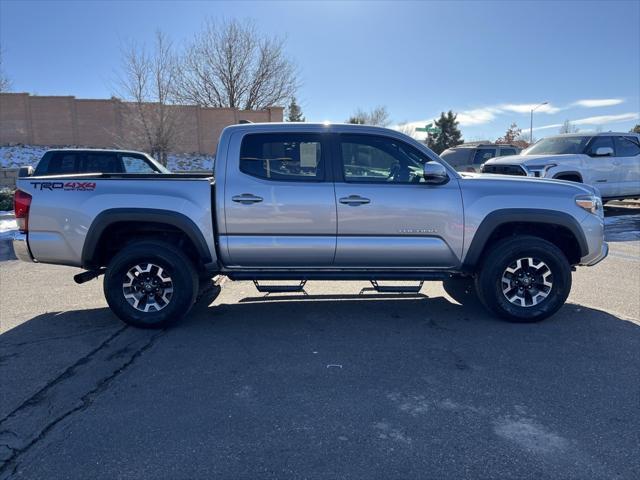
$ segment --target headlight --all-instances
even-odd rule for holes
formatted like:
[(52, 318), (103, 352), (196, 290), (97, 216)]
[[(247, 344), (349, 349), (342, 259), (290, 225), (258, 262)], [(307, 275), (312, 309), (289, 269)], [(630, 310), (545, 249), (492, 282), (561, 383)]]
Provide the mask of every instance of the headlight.
[(603, 216), (603, 205), (601, 200), (599, 196), (593, 195), (577, 196), (575, 201), (578, 206), (591, 213), (596, 215)]
[(525, 166), (525, 168), (530, 174), (531, 175), (537, 177), (544, 177), (546, 173), (549, 169), (554, 167), (558, 165), (556, 164), (547, 164), (545, 165), (535, 165)]

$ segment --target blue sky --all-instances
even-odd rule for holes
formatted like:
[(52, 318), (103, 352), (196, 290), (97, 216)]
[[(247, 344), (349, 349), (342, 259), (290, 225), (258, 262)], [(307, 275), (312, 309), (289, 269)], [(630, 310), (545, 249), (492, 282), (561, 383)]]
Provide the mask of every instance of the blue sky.
[(528, 130), (530, 105), (546, 101), (550, 104), (538, 109), (534, 117), (534, 137), (556, 133), (566, 118), (582, 130), (629, 130), (638, 120), (640, 109), (640, 1), (503, 2), (303, 2), (77, 1), (22, 1), (0, 0), (0, 40), (3, 53), (3, 69), (13, 82), (13, 90), (50, 95), (74, 95), (81, 98), (109, 98), (119, 59), (120, 45), (128, 39), (149, 43), (156, 28), (165, 31), (178, 45), (193, 36), (205, 18), (253, 18), (264, 34), (285, 36), (288, 53), (299, 66), (301, 83), (298, 97), (308, 121), (344, 121), (357, 107), (367, 109), (385, 104), (394, 123), (411, 122), (424, 123), (448, 108), (458, 112), (465, 139), (492, 139), (502, 134), (512, 121)]

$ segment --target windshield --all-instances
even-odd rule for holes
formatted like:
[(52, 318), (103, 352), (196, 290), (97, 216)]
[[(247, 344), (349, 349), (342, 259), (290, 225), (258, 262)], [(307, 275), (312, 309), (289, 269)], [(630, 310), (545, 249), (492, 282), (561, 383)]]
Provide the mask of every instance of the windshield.
[(522, 152), (522, 155), (530, 155), (549, 154), (553, 155), (568, 154), (578, 154), (583, 153), (585, 145), (592, 138), (589, 136), (565, 136), (563, 137), (551, 137), (540, 140), (532, 146)]

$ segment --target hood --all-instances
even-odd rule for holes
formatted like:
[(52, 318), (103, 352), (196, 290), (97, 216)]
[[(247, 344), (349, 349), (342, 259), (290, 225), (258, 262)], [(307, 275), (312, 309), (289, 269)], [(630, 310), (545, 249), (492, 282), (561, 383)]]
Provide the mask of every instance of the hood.
[[(475, 182), (491, 184), (495, 188), (505, 187), (506, 188), (515, 187), (519, 189), (525, 189), (542, 194), (546, 191), (548, 192), (553, 189), (562, 189), (568, 191), (573, 191), (576, 195), (583, 194), (595, 195), (600, 196), (600, 193), (592, 186), (585, 184), (561, 180), (549, 179), (533, 177), (506, 175), (463, 172), (458, 172), (463, 181), (467, 180)], [(522, 156), (512, 156), (513, 159)]]
[(551, 155), (547, 154), (547, 155), (542, 154), (540, 155), (514, 155), (498, 157), (493, 158), (484, 163), (486, 164), (499, 165), (501, 164), (506, 165), (522, 165), (520, 164), (528, 165), (532, 165), (548, 163), (552, 163), (554, 159), (558, 159), (567, 160), (580, 158), (583, 155), (575, 154)]

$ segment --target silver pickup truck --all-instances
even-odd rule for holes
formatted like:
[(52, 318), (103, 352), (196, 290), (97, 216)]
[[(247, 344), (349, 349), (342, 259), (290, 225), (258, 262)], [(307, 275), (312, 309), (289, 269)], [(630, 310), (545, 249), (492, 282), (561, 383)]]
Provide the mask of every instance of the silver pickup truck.
[[(592, 187), (570, 182), (457, 172), (422, 144), (396, 131), (364, 125), (285, 124), (236, 124), (225, 129), (220, 137), (213, 175), (93, 174), (20, 178), (14, 206), (20, 230), (13, 243), (16, 255), (24, 260), (81, 267), (87, 271), (75, 276), (78, 284), (104, 274), (104, 292), (109, 306), (124, 322), (141, 327), (161, 327), (186, 315), (198, 294), (199, 284), (221, 274), (233, 280), (253, 280), (261, 291), (299, 290), (306, 280), (369, 280), (381, 290), (380, 280), (444, 281), (446, 287), (472, 286), (487, 310), (514, 322), (532, 322), (550, 316), (562, 306), (570, 292), (572, 266), (596, 264), (608, 254), (603, 237), (603, 212), (601, 199)], [(259, 285), (262, 280), (289, 281), (289, 285)]]

